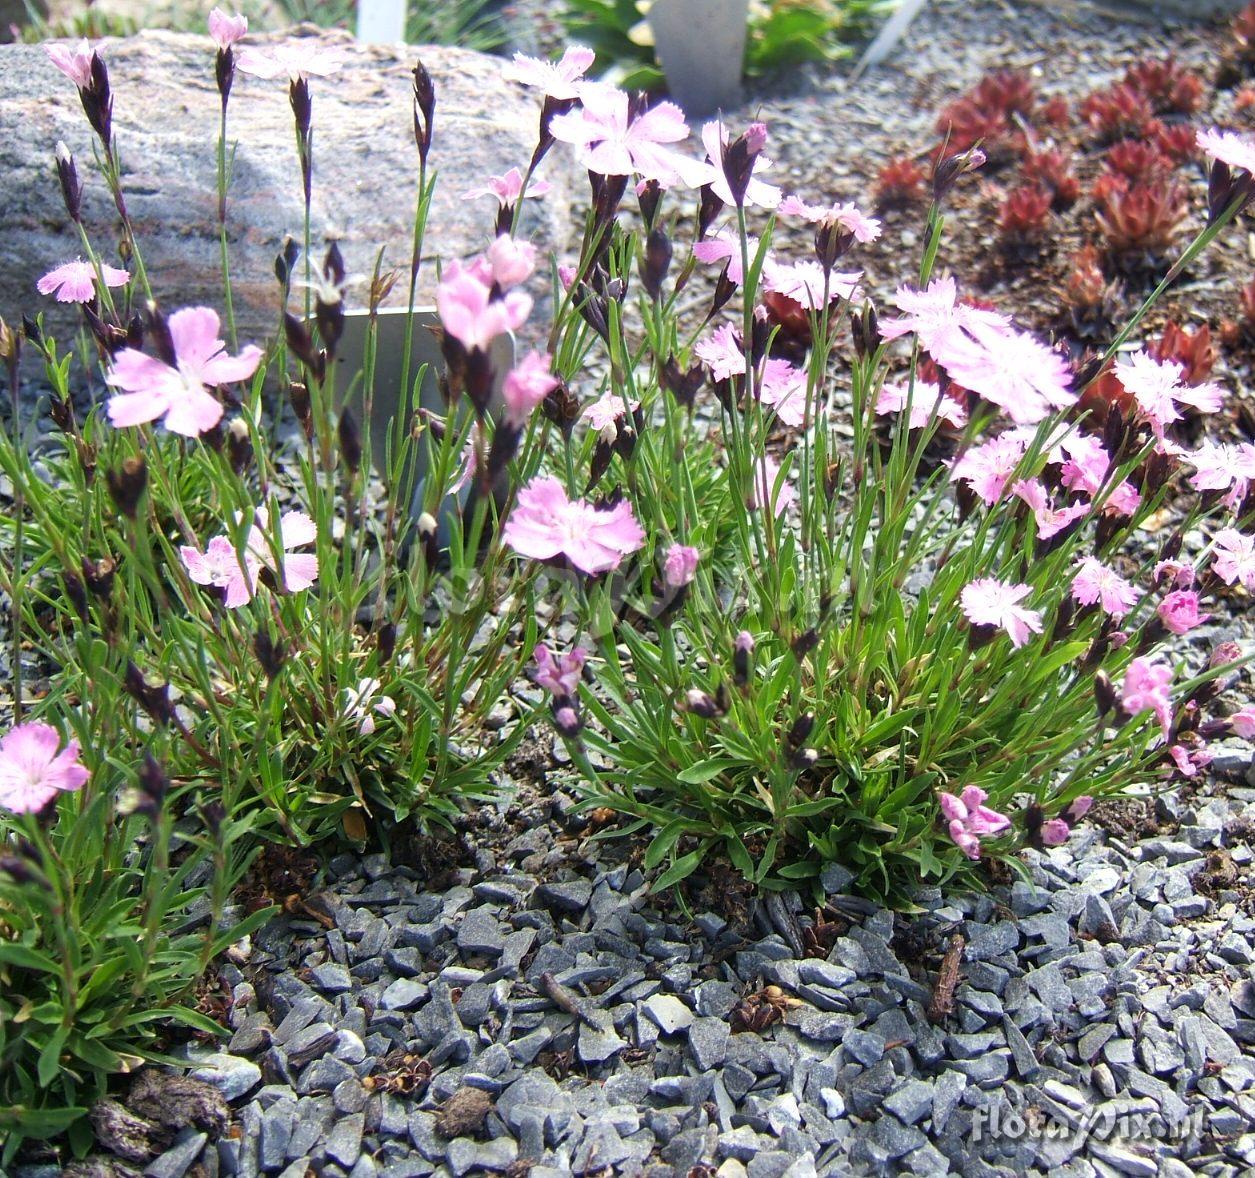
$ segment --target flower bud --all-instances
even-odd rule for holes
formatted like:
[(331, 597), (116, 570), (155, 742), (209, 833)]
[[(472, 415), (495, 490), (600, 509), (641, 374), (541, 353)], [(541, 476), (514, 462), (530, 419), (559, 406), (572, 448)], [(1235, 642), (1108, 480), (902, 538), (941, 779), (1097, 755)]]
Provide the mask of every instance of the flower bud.
[(376, 635), (376, 644), (380, 661), (385, 663), (390, 661), (394, 654), (397, 636), (397, 626), (391, 622), (386, 622), (379, 626)]
[(743, 688), (748, 685), (751, 671), (751, 658), (755, 645), (754, 638), (750, 632), (742, 630), (735, 637), (733, 647), (733, 660), (734, 682), (738, 687)]
[(433, 80), (421, 61), (417, 61), (413, 71), (413, 120), (414, 136), (421, 163), (425, 166), (432, 143), (434, 115), (436, 97)]
[(438, 538), (438, 523), (434, 516), (427, 512), (423, 512), (416, 522), (417, 530), (426, 564), (429, 569), (436, 567), (439, 555)]
[(985, 151), (974, 147), (964, 152), (950, 155), (939, 159), (934, 168), (932, 183), (934, 202), (941, 203), (953, 186), (962, 175), (979, 169), (986, 161)]
[(714, 719), (721, 715), (718, 703), (708, 692), (695, 688), (690, 688), (679, 704), (679, 710), (692, 714), (704, 719)]
[(360, 431), (355, 416), (346, 404), (340, 415), (338, 425), (338, 434), (341, 458), (351, 475), (356, 475), (361, 465), (363, 453)]
[(307, 440), (312, 440), (314, 433), (314, 428), (310, 396), (307, 385), (303, 382), (291, 381), (288, 387), (289, 400), (295, 415), (302, 428)]
[(226, 433), (226, 445), (228, 457), (232, 470), (238, 475), (243, 473), (251, 463), (254, 453), (247, 422), (241, 417), (236, 417), (231, 421)]
[(1101, 720), (1116, 709), (1118, 701), (1118, 695), (1110, 677), (1105, 670), (1099, 669), (1094, 676), (1094, 694), (1098, 717)]
[(794, 750), (803, 746), (810, 737), (814, 729), (815, 723), (815, 717), (813, 713), (804, 713), (795, 720), (791, 726), (786, 738), (787, 747)]
[(144, 712), (158, 725), (167, 725), (176, 719), (174, 706), (169, 698), (169, 684), (150, 685), (134, 662), (128, 660), (123, 685), (125, 690), (139, 705)]
[(125, 791), (119, 800), (120, 808), (124, 814), (145, 816), (150, 822), (156, 822), (162, 811), (170, 784), (167, 774), (150, 752), (146, 752), (143, 765), (139, 772), (136, 787)]
[(716, 194), (710, 185), (701, 187), (698, 221), (698, 228), (697, 241), (705, 239), (715, 221), (723, 210), (725, 202)]
[(147, 487), (147, 471), (145, 461), (141, 454), (125, 458), (118, 470), (109, 470), (106, 474), (107, 485), (111, 498), (119, 511), (132, 520), (136, 519), (138, 507)]
[(105, 557), (93, 562), (84, 556), (81, 563), (82, 574), (84, 583), (93, 596), (103, 601), (108, 601), (111, 595), (116, 573), (116, 564), (111, 558)]
[(639, 269), (642, 285), (653, 300), (657, 301), (661, 298), (662, 286), (670, 267), (673, 254), (672, 243), (665, 231), (660, 228), (652, 229), (647, 238), (644, 252), (639, 261)]
[(81, 205), (83, 189), (74, 158), (64, 142), (58, 141), (56, 148), (56, 164), (59, 182), (67, 214), (74, 223), (81, 223)]
[(791, 649), (795, 659), (800, 662), (818, 645), (819, 637), (816, 629), (812, 626), (792, 640)]
[(743, 133), (722, 146), (720, 165), (734, 202), (738, 208), (743, 206), (756, 162), (766, 143), (767, 131), (763, 123), (754, 123)]
[(646, 229), (652, 231), (660, 204), (663, 190), (658, 180), (652, 178), (638, 186), (637, 193), (639, 209)]
[(268, 628), (257, 630), (253, 640), (254, 651), (263, 670), (269, 680), (276, 678), (285, 663), (287, 656), (286, 648), (282, 640), (274, 638)]
[(290, 236), (285, 239), (283, 248), (276, 257), (274, 268), (276, 278), (285, 291), (289, 286), (294, 268), (300, 253), (300, 248), (294, 239)]
[(661, 386), (673, 396), (677, 403), (687, 408), (692, 408), (697, 393), (705, 382), (705, 371), (700, 364), (694, 365), (685, 371), (681, 370), (673, 353), (663, 364), (659, 379)]

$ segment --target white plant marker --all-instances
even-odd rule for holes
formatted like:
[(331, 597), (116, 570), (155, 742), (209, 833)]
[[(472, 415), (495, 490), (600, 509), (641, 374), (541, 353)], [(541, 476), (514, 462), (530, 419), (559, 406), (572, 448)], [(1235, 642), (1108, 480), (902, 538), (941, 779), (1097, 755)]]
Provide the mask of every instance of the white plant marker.
[(393, 43), (405, 41), (407, 0), (358, 0), (357, 39), (366, 43)]

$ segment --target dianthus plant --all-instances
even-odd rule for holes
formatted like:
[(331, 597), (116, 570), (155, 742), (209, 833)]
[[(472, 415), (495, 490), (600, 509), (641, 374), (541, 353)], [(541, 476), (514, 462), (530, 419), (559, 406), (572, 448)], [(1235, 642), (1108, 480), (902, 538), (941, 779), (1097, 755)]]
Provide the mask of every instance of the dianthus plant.
[[(977, 149), (938, 164), (921, 259), (887, 308), (863, 294), (857, 251), (880, 227), (851, 204), (817, 205), (772, 186), (763, 125), (737, 131), (709, 123), (700, 162), (680, 154), (681, 113), (665, 104), (646, 111), (591, 85), (551, 129), (593, 174), (593, 215), (556, 330), (563, 340), (599, 336), (605, 371), (592, 438), (565, 472), (524, 488), (504, 533), (521, 556), (576, 564), (588, 638), (575, 649), (538, 649), (534, 678), (552, 694), (554, 720), (587, 775), (589, 804), (613, 807), (653, 834), (644, 859), (668, 885), (720, 853), (751, 879), (771, 888), (816, 878), (825, 863), (841, 864), (869, 894), (902, 897), (918, 881), (974, 878), (981, 858), (1014, 862), (1018, 848), (1060, 844), (1096, 797), (1199, 773), (1211, 738), (1252, 721), (1214, 713), (1222, 672), (1238, 672), (1243, 654), (1226, 643), (1208, 652), (1180, 638), (1205, 619), (1209, 598), (1255, 582), (1250, 546), (1252, 446), (1197, 439), (1198, 423), (1223, 407), (1223, 389), (1187, 384), (1178, 365), (1158, 362), (1129, 343), (1152, 302), (1237, 214), (1250, 196), (1249, 144), (1210, 134), (1200, 144), (1214, 156), (1206, 227), (1107, 352), (1081, 367), (992, 308), (963, 298), (959, 278), (939, 270), (945, 193), (983, 160)], [(668, 281), (681, 214), (665, 208), (685, 186), (700, 190), (698, 234), (673, 285)], [(601, 507), (565, 549), (556, 513), (593, 484)], [(1131, 397), (1125, 406), (1084, 407), (1080, 392), (1113, 366)], [(684, 321), (678, 297), (711, 265), (718, 276), (701, 324)], [(778, 221), (802, 223), (814, 253), (792, 263), (772, 249)], [(626, 178), (640, 200), (642, 229), (616, 211)]]

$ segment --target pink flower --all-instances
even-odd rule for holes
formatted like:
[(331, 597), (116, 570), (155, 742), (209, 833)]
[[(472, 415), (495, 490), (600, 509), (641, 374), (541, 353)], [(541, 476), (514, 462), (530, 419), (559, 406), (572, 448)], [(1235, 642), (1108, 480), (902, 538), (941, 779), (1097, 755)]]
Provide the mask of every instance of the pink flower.
[(1141, 494), (1132, 483), (1125, 481), (1115, 488), (1106, 499), (1103, 505), (1103, 514), (1111, 516), (1131, 516), (1137, 509), (1141, 502)]
[(48, 57), (54, 66), (68, 78), (81, 90), (90, 88), (92, 81), (92, 61), (95, 53), (85, 38), (73, 46), (59, 43), (47, 43), (44, 47)]
[(1070, 834), (1069, 824), (1063, 818), (1054, 818), (1043, 822), (1039, 831), (1041, 841), (1044, 846), (1059, 846), (1066, 842)]
[(1255, 740), (1255, 708), (1246, 708), (1232, 714), (1229, 719), (1235, 733), (1241, 738), (1247, 740)]
[[(716, 264), (727, 260), (727, 278), (738, 285), (744, 281), (743, 258), (739, 235), (725, 230), (720, 230), (693, 245), (693, 253), (697, 260), (705, 264)], [(759, 238), (747, 234), (747, 246), (748, 256), (752, 262), (756, 255), (759, 247)]]
[(526, 320), (532, 309), (532, 298), (524, 292), (512, 291), (497, 299), (491, 298), (491, 289), (473, 268), (467, 268), (455, 259), (446, 265), (436, 293), (437, 309), (444, 329), (461, 342), (468, 351), (478, 349), (486, 352), (497, 337), (520, 327)]
[(1160, 562), (1154, 567), (1153, 578), (1155, 583), (1159, 584), (1166, 580), (1179, 589), (1188, 589), (1195, 583), (1195, 571), (1192, 564), (1175, 560), (1165, 560)]
[[(588, 419), (590, 428), (599, 433), (608, 430), (617, 430), (617, 422), (626, 416), (627, 412), (623, 395), (615, 390), (609, 390), (585, 407), (581, 415)], [(632, 401), (629, 406), (633, 415), (640, 407), (640, 401)]]
[(699, 551), (695, 547), (673, 544), (668, 549), (664, 558), (663, 577), (665, 585), (672, 589), (678, 589), (691, 583), (695, 576), (700, 557)]
[[(945, 422), (956, 428), (962, 428), (967, 422), (967, 411), (956, 399), (948, 395), (942, 395), (938, 384), (916, 379), (910, 398), (911, 404), (909, 429), (922, 429), (927, 427), (935, 411), (938, 423)], [(906, 407), (908, 396), (908, 386), (904, 383), (884, 383), (878, 395), (875, 408), (877, 415), (886, 416), (903, 411)]]
[(618, 568), (624, 556), (642, 548), (645, 536), (626, 499), (611, 506), (596, 506), (582, 499), (570, 500), (560, 482), (554, 477), (538, 477), (521, 489), (503, 531), (503, 539), (520, 555), (543, 561), (564, 557), (576, 568), (591, 576)]
[(338, 72), (344, 64), (343, 54), (337, 49), (323, 45), (317, 37), (286, 41), (272, 46), (266, 51), (250, 47), (241, 51), (236, 60), (239, 70), (264, 79), (286, 76), (292, 81), (311, 76), (326, 77)]
[(1079, 822), (1091, 809), (1094, 799), (1089, 795), (1079, 795), (1071, 804), (1065, 812), (1069, 822), (1074, 823)]
[(1192, 778), (1213, 761), (1213, 756), (1204, 746), (1186, 747), (1176, 743), (1169, 750), (1169, 754), (1177, 769), (1184, 778)]
[(1026, 480), (1021, 479), (1012, 485), (1011, 492), (1029, 506), (1033, 512), (1037, 530), (1037, 537), (1043, 541), (1049, 540), (1089, 512), (1088, 503), (1074, 503), (1057, 509), (1053, 504), (1044, 485), (1038, 479)]
[(1222, 502), (1232, 510), (1238, 510), (1255, 480), (1255, 444), (1248, 443), (1228, 444), (1205, 439), (1198, 450), (1186, 454), (1186, 460), (1197, 469), (1190, 479), (1191, 486), (1200, 491), (1228, 491)]
[(1255, 176), (1255, 141), (1234, 131), (1223, 131), (1219, 129), (1212, 129), (1197, 132), (1197, 145), (1203, 152), (1233, 169), (1244, 171)]
[(782, 423), (791, 428), (801, 428), (804, 422), (807, 396), (807, 374), (805, 370), (795, 367), (782, 359), (769, 358), (764, 363), (758, 386), (759, 399), (774, 410)]
[(225, 590), (225, 607), (240, 608), (255, 596), (261, 568), (269, 569), (287, 593), (308, 589), (318, 578), (318, 561), (315, 555), (293, 553), (291, 550), (316, 541), (316, 527), (310, 516), (298, 511), (285, 512), (280, 518), (280, 562), (276, 564), (270, 540), (268, 508), (260, 507), (255, 510), (242, 559), (229, 536), (220, 535), (211, 539), (204, 554), (189, 545), (180, 547), (180, 555), (191, 579), (198, 584), (214, 586)]
[(681, 109), (673, 103), (662, 102), (633, 118), (629, 96), (619, 89), (600, 83), (587, 83), (580, 88), (581, 109), (553, 117), (549, 128), (555, 138), (574, 146), (581, 166), (601, 175), (632, 176), (657, 180), (666, 187), (684, 186), (695, 187), (704, 182), (706, 168), (663, 146), (687, 139), (688, 129)]
[(714, 381), (725, 380), (737, 375), (743, 375), (746, 370), (746, 361), (740, 336), (730, 324), (724, 324), (715, 329), (710, 336), (698, 342), (694, 347), (694, 354), (706, 364)]
[(942, 347), (931, 349), (933, 356), (956, 382), (1006, 411), (1017, 425), (1033, 425), (1047, 417), (1055, 409), (1065, 407), (1075, 399), (1071, 387), (1071, 373), (1066, 359), (1057, 351), (1041, 343), (1027, 333), (978, 321), (968, 327), (968, 335), (958, 331), (947, 337)]
[[(730, 189), (722, 166), (723, 150), (730, 140), (729, 132), (719, 120), (704, 123), (701, 138), (709, 161), (708, 174), (705, 183), (709, 184), (715, 194), (727, 205), (736, 205), (737, 201)], [(759, 175), (773, 167), (773, 161), (760, 154), (754, 160), (753, 173), (746, 188), (743, 202), (746, 207), (755, 206), (773, 210), (780, 202), (782, 193), (779, 188), (759, 179)], [(762, 136), (765, 141), (766, 132), (764, 127)]]
[(230, 15), (217, 6), (210, 11), (208, 18), (208, 31), (220, 51), (225, 51), (237, 42), (248, 32), (248, 18), (243, 15)]
[(791, 298), (809, 310), (822, 310), (829, 304), (840, 299), (852, 300), (858, 296), (862, 272), (832, 272), (827, 275), (818, 261), (806, 261), (785, 265), (767, 259), (762, 270), (762, 283), (765, 290)]
[(983, 578), (969, 583), (961, 592), (960, 601), (967, 620), (973, 625), (998, 627), (1006, 631), (1014, 647), (1019, 648), (1028, 643), (1031, 633), (1042, 633), (1043, 625), (1040, 612), (1025, 608), (1017, 604), (1033, 591), (1030, 585), (1004, 582), (994, 578)]
[(963, 338), (966, 331), (980, 324), (1000, 330), (1009, 328), (1009, 320), (1004, 316), (988, 311), (970, 307), (958, 301), (957, 284), (952, 277), (934, 280), (923, 291), (907, 286), (898, 288), (894, 302), (904, 314), (896, 319), (881, 319), (878, 326), (881, 336), (886, 339), (893, 339), (908, 333), (916, 333), (923, 348), (934, 355), (955, 340)]
[(1255, 591), (1255, 540), (1233, 528), (1226, 528), (1217, 533), (1214, 539), (1213, 570), (1227, 584), (1231, 585), (1239, 581), (1249, 590)]
[(1201, 613), (1199, 607), (1199, 595), (1191, 590), (1177, 590), (1168, 594), (1157, 608), (1157, 615), (1165, 627), (1173, 634), (1183, 635), (1209, 619), (1211, 615)]
[(753, 472), (751, 490), (748, 505), (752, 511), (760, 508), (765, 498), (772, 503), (776, 517), (782, 514), (797, 500), (797, 492), (787, 479), (780, 480), (780, 466), (771, 456), (765, 456), (758, 461)]
[(14, 813), (33, 813), (40, 810), (59, 793), (78, 791), (89, 779), (89, 771), (79, 762), (80, 750), (77, 741), (70, 739), (62, 750), (58, 731), (45, 722), (31, 721), (14, 727), (0, 741), (0, 806)]
[(535, 409), (559, 384), (558, 378), (553, 375), (550, 369), (551, 358), (548, 353), (532, 351), (506, 375), (503, 385), (502, 394), (506, 409), (506, 419), (515, 426), (521, 425)]
[(381, 680), (368, 677), (360, 680), (355, 688), (345, 689), (342, 695), (342, 713), (348, 721), (357, 725), (359, 733), (364, 736), (372, 735), (376, 729), (375, 715), (388, 716), (395, 714), (398, 705), (391, 696), (379, 695)]
[(193, 438), (213, 428), (223, 416), (223, 406), (208, 389), (249, 379), (255, 373), (262, 358), (262, 350), (249, 344), (237, 357), (228, 356), (225, 343), (219, 336), (219, 318), (215, 311), (206, 307), (195, 307), (174, 312), (167, 321), (176, 361), (175, 367), (130, 347), (118, 352), (105, 379), (107, 384), (125, 391), (110, 398), (106, 409), (112, 426), (123, 428), (161, 419), (169, 431)]
[(534, 649), (533, 656), (536, 666), (533, 677), (538, 686), (560, 699), (574, 697), (579, 685), (588, 653), (579, 645), (557, 660), (546, 645), (540, 644)]
[(880, 236), (882, 222), (863, 213), (852, 203), (840, 203), (827, 207), (810, 205), (795, 196), (788, 196), (780, 203), (778, 211), (781, 215), (798, 216), (810, 222), (837, 228), (848, 233), (859, 243), (870, 243)]
[(1115, 366), (1115, 374), (1124, 388), (1134, 399), (1142, 416), (1147, 420), (1156, 434), (1161, 434), (1167, 425), (1182, 418), (1178, 405), (1187, 405), (1203, 412), (1214, 412), (1222, 407), (1224, 400), (1223, 390), (1214, 383), (1192, 386), (1181, 384), (1184, 366), (1174, 361), (1157, 361), (1144, 350), (1132, 355), (1128, 362), (1118, 362)]
[(938, 799), (941, 810), (948, 823), (948, 831), (952, 839), (968, 858), (975, 860), (980, 858), (980, 838), (997, 834), (1011, 826), (1010, 819), (985, 805), (988, 796), (985, 791), (975, 786), (967, 786), (959, 797), (945, 792), (939, 792)]
[[(38, 280), (37, 289), (43, 295), (55, 295), (57, 301), (65, 303), (90, 303), (96, 296), (95, 284), (98, 276), (94, 264), (79, 259), (58, 266)], [(127, 271), (102, 264), (100, 269), (105, 285), (112, 288), (125, 285), (131, 276)]]
[(1172, 709), (1170, 699), (1170, 687), (1173, 677), (1171, 666), (1144, 658), (1135, 658), (1128, 666), (1121, 690), (1122, 709), (1131, 719), (1148, 710), (1152, 711), (1158, 719), (1165, 737), (1172, 727)]
[(517, 241), (507, 234), (500, 234), (486, 252), (487, 260), (491, 267), (492, 279), (500, 290), (505, 291), (526, 281), (535, 270), (536, 249), (531, 243)]
[(992, 506), (1002, 495), (1007, 482), (1024, 457), (1026, 446), (1023, 439), (1011, 434), (1004, 434), (967, 450), (952, 466), (949, 480), (966, 482), (976, 495), (988, 506)]
[[(468, 200), (486, 196), (493, 196), (503, 208), (515, 205), (523, 192), (524, 176), (518, 167), (509, 169), (503, 176), (490, 176), (484, 185), (468, 190), (462, 194), (462, 200)], [(550, 190), (551, 186), (547, 181), (533, 178), (527, 189), (527, 198), (539, 198)]]
[(1071, 585), (1071, 596), (1083, 605), (1099, 604), (1101, 609), (1115, 618), (1123, 618), (1138, 601), (1138, 592), (1131, 583), (1093, 557), (1086, 557), (1081, 562)]
[(594, 62), (596, 56), (592, 50), (578, 45), (570, 45), (565, 50), (561, 59), (555, 63), (516, 53), (512, 64), (505, 68), (502, 75), (505, 80), (519, 82), (527, 86), (541, 90), (546, 96), (560, 100), (570, 100), (579, 97), (582, 89), (580, 80)]
[(1074, 434), (1060, 442), (1060, 448), (1068, 456), (1062, 465), (1061, 482), (1065, 488), (1084, 491), (1091, 495), (1096, 495), (1105, 482), (1110, 466), (1110, 459), (1100, 440), (1092, 435)]

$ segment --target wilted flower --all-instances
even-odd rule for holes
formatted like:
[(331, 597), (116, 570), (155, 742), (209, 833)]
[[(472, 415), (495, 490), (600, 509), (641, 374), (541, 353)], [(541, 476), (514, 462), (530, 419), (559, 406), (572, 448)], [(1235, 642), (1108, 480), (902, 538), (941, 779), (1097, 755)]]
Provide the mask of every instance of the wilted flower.
[(1157, 563), (1153, 572), (1153, 578), (1156, 584), (1167, 581), (1178, 589), (1188, 589), (1194, 584), (1196, 577), (1194, 568), (1192, 564), (1174, 559), (1165, 559)]
[(1039, 835), (1041, 842), (1044, 846), (1059, 846), (1066, 842), (1070, 834), (1070, 828), (1067, 822), (1061, 818), (1053, 818), (1043, 822), (1039, 830)]
[(1169, 749), (1169, 755), (1179, 773), (1186, 778), (1194, 777), (1211, 763), (1214, 758), (1204, 745), (1192, 745), (1188, 747), (1181, 744), (1174, 744)]
[(1255, 708), (1246, 708), (1232, 714), (1229, 719), (1235, 733), (1244, 740), (1255, 740)]
[[(57, 301), (65, 303), (89, 303), (96, 297), (95, 283), (98, 277), (96, 269), (92, 263), (78, 259), (56, 267), (38, 280), (37, 289), (42, 295), (55, 295)], [(101, 264), (100, 273), (106, 286), (111, 288), (125, 285), (130, 277), (128, 271)]]
[(1211, 615), (1200, 612), (1198, 594), (1191, 590), (1175, 590), (1167, 595), (1157, 608), (1157, 617), (1172, 634), (1183, 635), (1207, 621)]
[(575, 695), (580, 682), (588, 652), (578, 646), (556, 659), (546, 644), (539, 644), (532, 654), (536, 665), (533, 678), (537, 685), (557, 698), (569, 698)]
[(939, 805), (947, 821), (950, 837), (969, 859), (976, 860), (980, 858), (980, 838), (997, 834), (1011, 826), (1010, 820), (1002, 814), (984, 805), (988, 794), (977, 786), (966, 786), (959, 797), (943, 791), (938, 794)]
[(579, 45), (569, 45), (558, 62), (551, 62), (516, 53), (512, 64), (505, 67), (502, 74), (505, 80), (519, 82), (527, 86), (541, 90), (548, 97), (560, 100), (573, 100), (580, 96), (582, 87), (580, 80), (595, 61), (595, 51)]
[(645, 536), (626, 499), (611, 506), (598, 506), (581, 499), (570, 500), (560, 481), (552, 477), (540, 477), (533, 480), (519, 491), (516, 503), (503, 529), (503, 540), (522, 556), (544, 561), (565, 557), (574, 567), (590, 576), (617, 569), (625, 556), (643, 547)]
[(992, 578), (983, 578), (969, 583), (962, 591), (960, 598), (963, 611), (971, 625), (1001, 628), (1008, 634), (1014, 647), (1021, 647), (1027, 643), (1032, 633), (1042, 633), (1043, 625), (1040, 612), (1028, 609), (1017, 604), (1032, 592), (1032, 586), (1005, 582)]
[(502, 392), (507, 420), (514, 425), (521, 425), (535, 409), (560, 383), (550, 370), (551, 358), (547, 352), (531, 351), (506, 375)]
[(208, 31), (218, 49), (225, 52), (246, 34), (248, 29), (248, 20), (245, 15), (229, 14), (220, 8), (216, 7), (210, 11), (208, 18)]
[(169, 336), (175, 359), (175, 367), (130, 347), (118, 352), (105, 379), (109, 385), (125, 391), (111, 397), (106, 408), (112, 425), (121, 428), (161, 419), (168, 431), (195, 437), (215, 427), (223, 415), (223, 404), (209, 392), (209, 388), (248, 379), (254, 374), (262, 357), (261, 349), (249, 344), (236, 357), (227, 356), (225, 343), (219, 336), (219, 318), (216, 312), (204, 306), (177, 311), (168, 318)]
[(1255, 591), (1255, 540), (1235, 529), (1225, 528), (1215, 535), (1212, 569), (1225, 583), (1230, 585), (1240, 581), (1248, 590)]
[(59, 732), (45, 722), (31, 721), (16, 726), (0, 740), (0, 806), (16, 813), (31, 813), (39, 811), (60, 792), (78, 791), (89, 779), (89, 771), (79, 762), (80, 750), (77, 741), (70, 739), (62, 750)]
[(376, 728), (375, 715), (390, 716), (396, 713), (397, 703), (392, 697), (380, 694), (381, 682), (378, 678), (365, 677), (353, 688), (346, 688), (342, 693), (342, 713), (348, 721), (357, 725), (359, 733), (364, 736), (372, 735)]
[(247, 603), (255, 594), (261, 570), (269, 569), (287, 593), (308, 589), (318, 577), (318, 560), (316, 555), (295, 553), (293, 549), (315, 542), (317, 537), (315, 522), (303, 512), (289, 510), (280, 517), (281, 564), (277, 568), (268, 533), (268, 508), (258, 507), (241, 557), (229, 536), (221, 535), (210, 540), (204, 553), (190, 546), (181, 546), (180, 555), (191, 579), (197, 583), (224, 589), (226, 608), (237, 608)]
[(1099, 604), (1103, 611), (1118, 619), (1123, 618), (1136, 603), (1138, 598), (1137, 590), (1125, 579), (1093, 557), (1087, 557), (1082, 560), (1071, 585), (1071, 596), (1083, 605)]
[(1136, 657), (1128, 666), (1121, 689), (1121, 701), (1124, 712), (1132, 719), (1148, 709), (1155, 714), (1166, 737), (1172, 726), (1172, 709), (1170, 699), (1170, 687), (1173, 677), (1172, 668), (1166, 664)]
[(673, 544), (668, 549), (664, 559), (663, 576), (666, 586), (672, 589), (679, 589), (691, 583), (695, 576), (700, 557), (699, 551), (695, 547)]
[(657, 180), (666, 187), (683, 186), (695, 187), (704, 182), (706, 171), (703, 166), (676, 153), (663, 145), (684, 141), (689, 134), (682, 110), (673, 103), (663, 102), (633, 117), (629, 95), (621, 90), (601, 83), (587, 83), (580, 88), (581, 108), (556, 116), (549, 126), (555, 139), (574, 145), (580, 164), (595, 173), (608, 176), (634, 176)]

